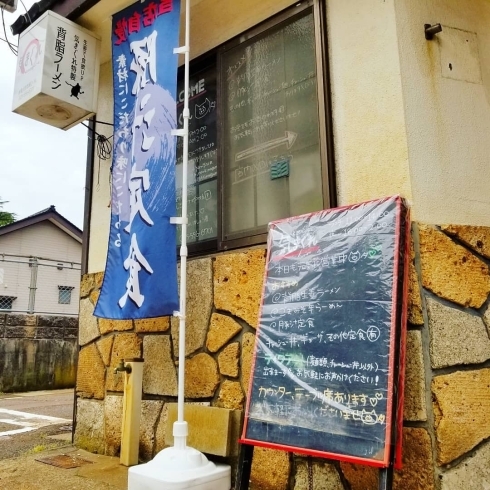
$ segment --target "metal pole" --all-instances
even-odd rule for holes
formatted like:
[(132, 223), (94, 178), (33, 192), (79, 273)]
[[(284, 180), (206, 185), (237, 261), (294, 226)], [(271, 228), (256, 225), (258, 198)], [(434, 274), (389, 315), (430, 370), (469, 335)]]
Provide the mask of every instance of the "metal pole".
[[(96, 138), (94, 133), (96, 124), (95, 123), (95, 115), (89, 121), (89, 126), (87, 130), (87, 146), (86, 169), (85, 186), (84, 209), (83, 235), (82, 248), (82, 261), (81, 274), (86, 274), (88, 271), (88, 262), (90, 238), (90, 230), (93, 189), (93, 181), (94, 171)], [(74, 405), (74, 412), (76, 409), (76, 402)]]
[(177, 421), (174, 425), (174, 435), (175, 447), (179, 449), (185, 449), (187, 436), (187, 424), (184, 420), (185, 353), (186, 321), (186, 306), (187, 252), (187, 187), (188, 155), (189, 133), (189, 119), (190, 115), (189, 106), (189, 65), (190, 19), (190, 0), (186, 0), (185, 25), (185, 45), (175, 51), (180, 53), (184, 52), (184, 88), (183, 135), (182, 194), (181, 246), (180, 251), (180, 300), (179, 323), (179, 359), (178, 382), (178, 416)]
[(30, 258), (29, 261), (29, 265), (31, 268), (31, 277), (29, 289), (29, 294), (28, 313), (30, 314), (34, 313), (35, 303), (35, 298), (37, 286), (37, 281), (38, 263), (37, 258)]
[[(44, 261), (48, 260), (52, 262), (58, 262), (54, 260), (44, 259), (38, 257), (34, 257), (30, 256), (28, 260), (13, 260), (4, 258), (4, 254), (0, 254), (0, 262), (11, 263), (16, 263), (30, 265), (32, 260), (36, 259), (38, 266), (48, 267), (52, 267), (68, 269), (73, 270), (81, 270), (78, 268), (74, 267), (74, 265), (80, 265), (80, 263), (74, 262), (65, 262), (67, 263), (61, 262), (57, 263), (54, 265), (42, 263), (38, 262), (41, 260)], [(14, 255), (9, 255), (12, 257), (17, 257)], [(18, 257), (22, 258), (24, 257), (19, 255)], [(70, 265), (64, 265), (68, 263)]]
[(241, 444), (240, 449), (234, 490), (248, 490), (251, 471), (252, 462), (253, 458), (254, 447), (253, 445)]
[(379, 474), (379, 482), (378, 489), (381, 490), (391, 490), (393, 485), (393, 466), (391, 463), (389, 467), (380, 469)]

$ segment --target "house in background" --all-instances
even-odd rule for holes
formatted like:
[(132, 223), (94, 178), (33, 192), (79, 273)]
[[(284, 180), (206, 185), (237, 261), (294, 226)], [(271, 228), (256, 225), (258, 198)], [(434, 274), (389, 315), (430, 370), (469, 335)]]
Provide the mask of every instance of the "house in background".
[(82, 249), (82, 231), (57, 212), (54, 206), (26, 218), (0, 228), (0, 312), (58, 315), (78, 315), (79, 300), (80, 269)]
[[(245, 410), (254, 348), (265, 262), (267, 222), (307, 212), (398, 194), (410, 202), (412, 244), (403, 438), (404, 466), (395, 476), (396, 490), (446, 490), (487, 488), (489, 479), (490, 443), (490, 306), (490, 138), (490, 2), (486, 0), (303, 0), (191, 0), (191, 88), (195, 95), (206, 94), (193, 114), (216, 107), (215, 117), (192, 129), (207, 144), (195, 146), (189, 188), (189, 241), (187, 333), (185, 359), (177, 359), (178, 327), (173, 318), (113, 321), (92, 316), (103, 278), (110, 227), (109, 165), (99, 164), (93, 147), (87, 165), (86, 238), (84, 245), (87, 262), (82, 279), (75, 443), (94, 452), (113, 454), (120, 452), (123, 378), (113, 372), (122, 358), (145, 358), (139, 458), (147, 460), (173, 441), (167, 423), (170, 402), (177, 399), (176, 363), (186, 363), (185, 400), (239, 412)], [(256, 447), (251, 478), (253, 488), (275, 490), (319, 488), (377, 490), (376, 469), (303, 456), (297, 453)], [(113, 119), (113, 64), (111, 58), (111, 35), (124, 34), (124, 26), (112, 34), (111, 17), (135, 0), (53, 0), (49, 8), (101, 36), (99, 95), (96, 131), (110, 138), (122, 122)], [(235, 464), (238, 430), (233, 435), (228, 462)], [(162, 0), (144, 4), (150, 12), (173, 2)], [(431, 37), (424, 27), (441, 23), (443, 31)], [(217, 424), (209, 428), (217, 438), (228, 430)], [(27, 15), (18, 18), (27, 27)]]
[(78, 328), (80, 267), (82, 248), (82, 231), (56, 211), (55, 206), (51, 207), (40, 212), (0, 228), (0, 391), (6, 392), (66, 388), (74, 386), (78, 351)]

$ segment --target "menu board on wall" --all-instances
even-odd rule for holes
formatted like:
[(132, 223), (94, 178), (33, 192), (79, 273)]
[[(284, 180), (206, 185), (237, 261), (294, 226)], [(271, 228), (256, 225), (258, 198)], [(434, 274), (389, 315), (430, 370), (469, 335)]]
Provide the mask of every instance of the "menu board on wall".
[[(216, 83), (216, 67), (212, 66), (193, 75), (190, 80), (189, 87), (189, 108), (190, 112), (189, 127), (188, 199), (188, 217), (187, 240), (189, 244), (216, 239), (217, 235), (217, 144), (216, 111), (217, 90)], [(179, 137), (176, 178), (177, 182), (177, 200), (178, 216), (181, 212), (182, 192), (182, 164), (183, 142)], [(179, 94), (177, 111), (179, 128), (183, 128), (184, 93), (183, 80), (179, 85)]]
[(405, 299), (404, 291), (407, 211), (400, 197), (393, 197), (348, 207), (328, 210), (270, 223), (266, 273), (253, 368), (250, 382), (242, 442), (383, 467), (390, 463), (396, 415), (400, 409), (393, 390), (403, 390), (403, 362)]

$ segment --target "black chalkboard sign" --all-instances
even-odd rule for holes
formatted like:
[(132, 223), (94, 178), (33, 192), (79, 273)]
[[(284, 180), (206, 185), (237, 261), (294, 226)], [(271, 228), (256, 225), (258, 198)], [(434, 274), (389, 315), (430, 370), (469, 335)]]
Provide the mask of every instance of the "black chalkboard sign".
[[(189, 129), (188, 195), (188, 215), (187, 240), (189, 244), (212, 240), (217, 238), (217, 204), (218, 200), (217, 181), (217, 134), (216, 109), (217, 92), (216, 69), (214, 65), (191, 75), (189, 85), (189, 108), (190, 112)], [(183, 141), (179, 137), (177, 151), (177, 170), (176, 174), (177, 188), (177, 210), (180, 215), (182, 195), (182, 163)], [(177, 112), (179, 128), (183, 127), (184, 90), (183, 80), (179, 80), (179, 88)]]
[(400, 197), (393, 197), (343, 208), (333, 209), (271, 223), (269, 229), (268, 256), (259, 327), (242, 439), (243, 443), (289, 450), (382, 467), (388, 465), (393, 457), (392, 447), (398, 408), (394, 400), (394, 390), (401, 388), (398, 368), (404, 364), (399, 349), (403, 339), (401, 315), (406, 308), (403, 289), (403, 267), (405, 254), (407, 211)]

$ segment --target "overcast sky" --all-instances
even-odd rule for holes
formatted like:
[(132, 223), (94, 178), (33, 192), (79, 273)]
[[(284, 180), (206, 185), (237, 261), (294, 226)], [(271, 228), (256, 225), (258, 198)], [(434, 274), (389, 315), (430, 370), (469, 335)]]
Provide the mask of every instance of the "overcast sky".
[[(0, 196), (2, 201), (9, 201), (2, 210), (17, 213), (18, 220), (42, 210), (52, 205), (56, 206), (57, 211), (81, 229), (83, 224), (83, 218), (87, 133), (87, 129), (79, 124), (67, 132), (16, 114), (11, 111), (15, 78), (16, 58), (4, 41), (0, 41)], [(10, 26), (25, 10), (19, 1), (16, 13), (4, 13), (8, 38), (17, 45), (17, 38), (11, 35)], [(35, 1), (24, 0), (24, 3), (28, 9)], [(0, 21), (0, 38), (6, 37)]]

